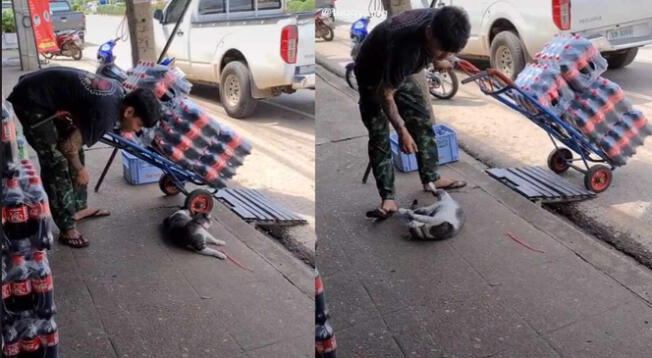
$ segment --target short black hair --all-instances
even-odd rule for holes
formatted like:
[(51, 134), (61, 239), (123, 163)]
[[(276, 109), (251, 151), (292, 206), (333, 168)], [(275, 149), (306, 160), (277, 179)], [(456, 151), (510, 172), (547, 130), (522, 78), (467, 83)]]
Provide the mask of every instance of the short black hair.
[(148, 89), (138, 88), (128, 93), (123, 100), (123, 107), (125, 108), (130, 106), (134, 108), (135, 114), (138, 117), (142, 120), (144, 127), (149, 128), (154, 127), (160, 119), (162, 110), (160, 103), (152, 91)]
[(433, 37), (437, 39), (442, 50), (447, 52), (458, 53), (465, 47), (470, 35), (470, 24), (467, 13), (461, 8), (453, 6), (446, 6), (437, 10), (432, 20), (430, 25)]

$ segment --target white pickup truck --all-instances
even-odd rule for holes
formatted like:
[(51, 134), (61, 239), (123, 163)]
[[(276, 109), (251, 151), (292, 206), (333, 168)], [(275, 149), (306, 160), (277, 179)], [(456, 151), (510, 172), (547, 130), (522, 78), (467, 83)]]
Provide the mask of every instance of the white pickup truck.
[(154, 28), (157, 51), (161, 52), (182, 13), (187, 1), (191, 1), (167, 52), (167, 56), (176, 58), (175, 64), (186, 74), (188, 79), (193, 82), (219, 85), (220, 100), (227, 113), (234, 118), (243, 118), (253, 114), (258, 100), (296, 91), (298, 89), (315, 87), (314, 36), (314, 13), (289, 14), (285, 12), (285, 0), (171, 0), (164, 10), (157, 10), (154, 14), (155, 19)]
[(652, 43), (652, 2), (648, 0), (433, 0), (431, 6), (453, 5), (462, 7), (468, 12), (471, 24), (471, 36), (467, 45), (462, 52), (463, 56), (489, 58), (493, 67), (514, 78), (531, 58), (558, 32), (579, 34), (591, 40), (608, 60), (609, 68), (618, 68), (626, 66), (633, 61), (640, 47)]

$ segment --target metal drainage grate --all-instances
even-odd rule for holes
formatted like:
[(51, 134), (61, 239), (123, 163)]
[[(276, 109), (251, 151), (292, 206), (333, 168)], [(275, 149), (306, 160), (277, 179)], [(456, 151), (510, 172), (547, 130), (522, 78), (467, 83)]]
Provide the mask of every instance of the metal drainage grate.
[(487, 173), (491, 176), (532, 201), (544, 203), (552, 203), (576, 201), (589, 199), (595, 197), (595, 193), (584, 188), (570, 183), (560, 176), (543, 167), (533, 167), (503, 168), (496, 168), (488, 169)]
[(238, 189), (229, 188), (220, 190), (214, 195), (216, 199), (224, 204), (241, 218), (245, 221), (259, 225), (278, 225), (287, 226), (305, 224), (308, 222), (294, 213), (274, 202), (258, 191), (251, 189)]

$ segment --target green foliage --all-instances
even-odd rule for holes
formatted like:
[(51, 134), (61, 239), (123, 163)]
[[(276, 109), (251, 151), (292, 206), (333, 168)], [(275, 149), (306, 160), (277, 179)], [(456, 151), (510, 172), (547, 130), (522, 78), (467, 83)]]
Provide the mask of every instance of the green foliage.
[(14, 14), (12, 10), (6, 10), (2, 12), (2, 24), (1, 28), (3, 33), (15, 33), (16, 31), (15, 21), (14, 18)]
[(299, 12), (314, 11), (315, 7), (315, 0), (290, 0), (287, 4), (287, 11), (290, 12)]
[[(125, 3), (118, 3), (120, 4), (106, 5), (102, 5), (97, 7), (97, 14), (106, 15), (118, 15), (123, 16), (126, 12), (126, 7)], [(155, 3), (151, 3), (151, 9), (153, 13), (157, 9), (163, 10), (167, 3), (165, 2), (157, 2)]]
[(108, 15), (121, 15), (119, 16), (125, 15), (126, 11), (126, 6), (123, 2), (122, 4), (112, 5), (102, 5), (97, 7), (97, 14)]

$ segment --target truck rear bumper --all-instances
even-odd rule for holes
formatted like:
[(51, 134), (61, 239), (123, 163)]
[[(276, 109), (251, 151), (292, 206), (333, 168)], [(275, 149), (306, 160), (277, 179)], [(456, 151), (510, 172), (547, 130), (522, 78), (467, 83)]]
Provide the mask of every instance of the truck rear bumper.
[(310, 74), (312, 75), (300, 76), (296, 76), (293, 80), (292, 88), (295, 89), (314, 89), (315, 87), (315, 74)]
[(594, 45), (602, 52), (616, 51), (631, 48), (652, 44), (652, 18), (650, 18), (630, 23), (598, 29), (579, 32), (584, 36), (593, 42)]

